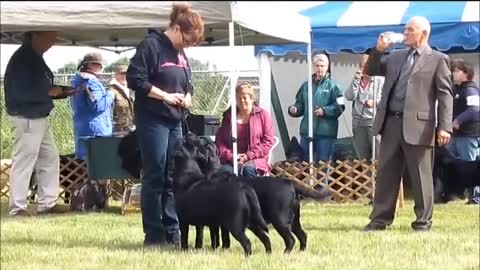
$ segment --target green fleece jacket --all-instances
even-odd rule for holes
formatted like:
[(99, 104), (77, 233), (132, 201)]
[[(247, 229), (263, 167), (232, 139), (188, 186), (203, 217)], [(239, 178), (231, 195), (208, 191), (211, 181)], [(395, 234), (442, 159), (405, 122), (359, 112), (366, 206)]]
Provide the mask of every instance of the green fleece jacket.
[[(322, 108), (325, 114), (322, 116), (313, 115), (313, 135), (314, 139), (320, 136), (337, 137), (338, 129), (338, 118), (344, 109), (344, 105), (337, 102), (337, 97), (343, 99), (343, 95), (339, 87), (331, 78), (330, 74), (326, 74), (320, 81), (313, 81), (312, 87), (313, 95), (313, 109)], [(301, 85), (301, 86), (296, 95), (296, 101), (294, 105), (297, 107), (297, 112), (295, 115), (289, 114), (293, 117), (299, 117), (303, 116), (300, 126), (300, 136), (308, 136), (308, 115), (309, 111), (307, 110), (308, 104), (308, 80)]]

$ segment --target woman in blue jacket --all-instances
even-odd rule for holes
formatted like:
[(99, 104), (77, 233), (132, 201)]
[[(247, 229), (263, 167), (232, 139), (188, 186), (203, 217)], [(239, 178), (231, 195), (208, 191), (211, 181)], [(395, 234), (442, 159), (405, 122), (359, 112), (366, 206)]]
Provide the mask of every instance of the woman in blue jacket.
[(72, 87), (80, 89), (78, 93), (71, 97), (71, 102), (73, 117), (75, 145), (75, 154), (77, 159), (86, 160), (86, 147), (82, 138), (84, 137), (108, 136), (112, 135), (112, 129), (111, 108), (114, 98), (113, 93), (105, 88), (97, 75), (102, 71), (103, 65), (102, 55), (98, 53), (90, 53), (85, 55), (79, 66), (79, 71), (74, 77), (71, 82)]

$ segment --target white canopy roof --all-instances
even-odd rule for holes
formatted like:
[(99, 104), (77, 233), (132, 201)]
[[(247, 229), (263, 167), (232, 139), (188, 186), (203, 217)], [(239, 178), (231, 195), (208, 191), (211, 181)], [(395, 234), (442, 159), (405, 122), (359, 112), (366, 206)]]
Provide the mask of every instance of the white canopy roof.
[[(113, 2), (109, 1), (91, 2), (13, 2), (1, 1), (1, 28), (2, 36), (1, 43), (17, 44), (21, 42), (23, 32), (37, 30), (51, 30), (60, 31), (61, 41), (58, 45), (101, 46), (136, 46), (144, 37), (148, 28), (157, 28), (166, 29), (169, 24), (169, 15), (171, 11), (173, 1), (151, 2)], [(289, 13), (273, 11), (269, 12), (259, 7), (255, 8), (250, 4), (238, 2), (226, 1), (215, 2), (211, 1), (191, 1), (192, 8), (200, 13), (205, 22), (205, 41), (200, 45), (228, 45), (228, 22), (235, 21), (235, 45), (242, 45), (290, 43), (294, 42), (305, 43), (310, 43), (310, 22), (308, 18), (295, 13)], [(269, 7), (265, 4), (258, 3), (263, 7)]]

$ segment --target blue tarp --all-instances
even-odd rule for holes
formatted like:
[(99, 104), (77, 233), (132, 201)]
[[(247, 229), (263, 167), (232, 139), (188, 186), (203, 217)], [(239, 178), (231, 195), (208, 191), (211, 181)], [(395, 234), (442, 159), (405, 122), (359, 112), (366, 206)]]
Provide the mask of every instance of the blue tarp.
[[(310, 18), (312, 27), (312, 49), (322, 50), (332, 54), (342, 51), (361, 53), (375, 46), (379, 34), (386, 31), (403, 32), (404, 25), (412, 16), (425, 16), (430, 22), (432, 27), (429, 43), (433, 48), (446, 52), (479, 52), (480, 46), (479, 1), (470, 1), (426, 2), (422, 1), (398, 2), (361, 2), (349, 1), (340, 2), (328, 1), (322, 4), (300, 11), (301, 14)], [(289, 45), (255, 46), (255, 54), (262, 52), (269, 52), (275, 55), (283, 55), (292, 51), (297, 51), (306, 54), (306, 45), (293, 44)]]

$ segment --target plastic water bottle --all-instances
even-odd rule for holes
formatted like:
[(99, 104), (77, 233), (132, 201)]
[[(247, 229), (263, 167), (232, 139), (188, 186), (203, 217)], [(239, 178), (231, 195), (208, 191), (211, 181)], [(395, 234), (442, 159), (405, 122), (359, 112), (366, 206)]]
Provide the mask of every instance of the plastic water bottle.
[(404, 40), (404, 35), (401, 33), (389, 32), (385, 32), (384, 34), (383, 32), (383, 37), (387, 39), (392, 43), (402, 43)]

